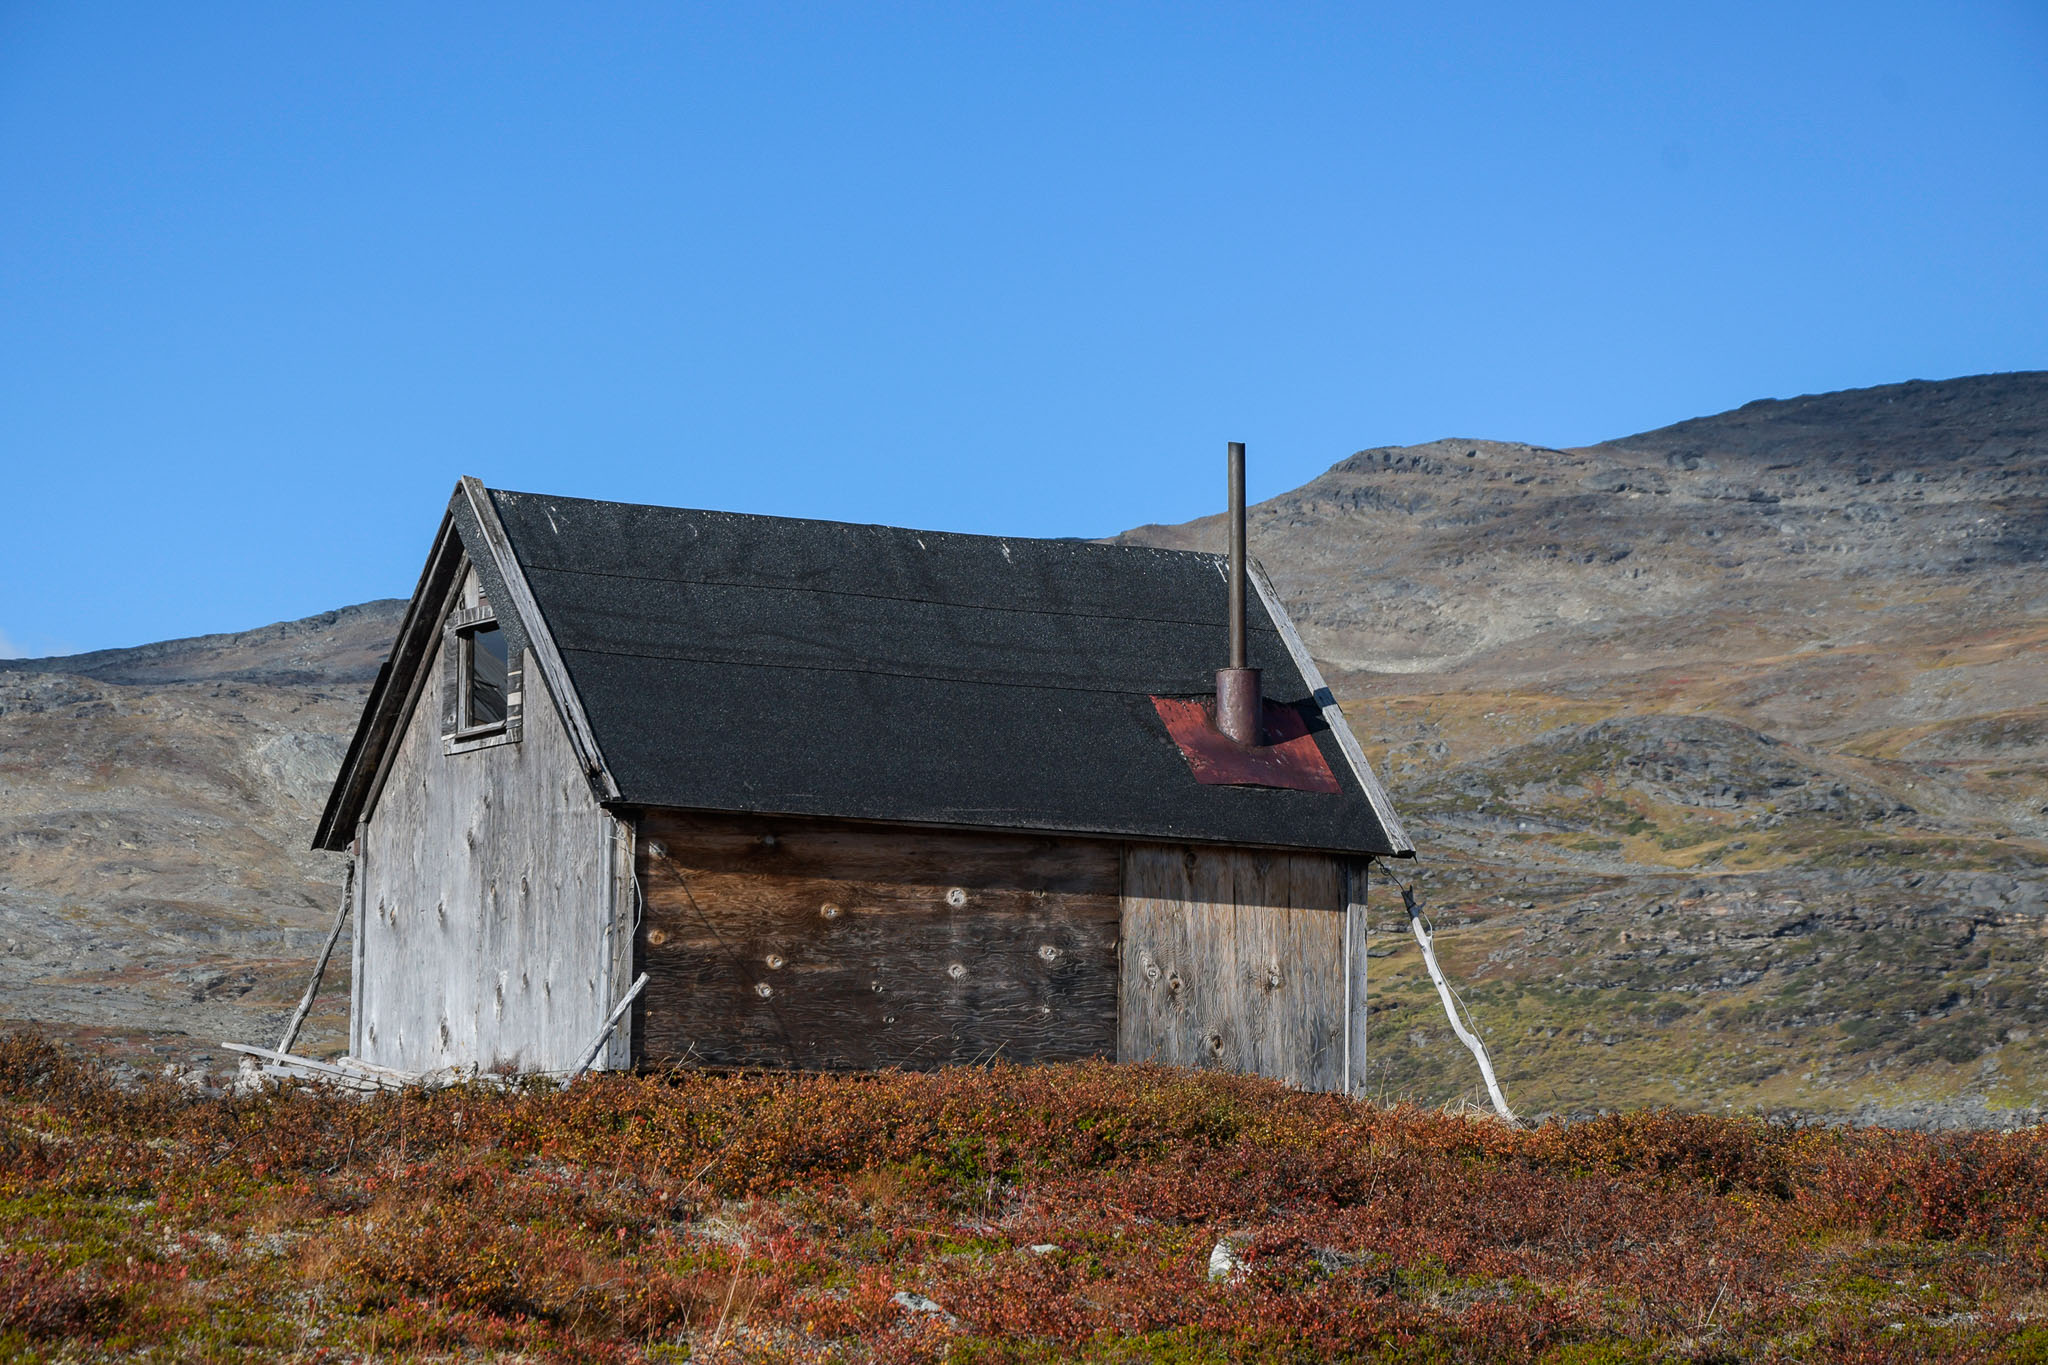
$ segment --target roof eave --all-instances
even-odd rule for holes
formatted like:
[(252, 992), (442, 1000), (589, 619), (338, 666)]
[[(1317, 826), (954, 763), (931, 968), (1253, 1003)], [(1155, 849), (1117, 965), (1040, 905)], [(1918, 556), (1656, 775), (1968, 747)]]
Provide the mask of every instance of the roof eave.
[(410, 710), (415, 678), (430, 656), (438, 634), (440, 608), (453, 585), (464, 550), (452, 513), (444, 513), (426, 562), (390, 651), (380, 669), (324, 808), (313, 843), (315, 850), (345, 851), (354, 837), (358, 818), (368, 802), (385, 751)]
[(1249, 576), (1271, 619), (1310, 690), (1312, 696), (1390, 843), (1390, 857), (1413, 858), (1416, 852), (1386, 792), (1372, 768), (1307, 647), (1303, 642), (1261, 563), (1253, 558), (1248, 565)]

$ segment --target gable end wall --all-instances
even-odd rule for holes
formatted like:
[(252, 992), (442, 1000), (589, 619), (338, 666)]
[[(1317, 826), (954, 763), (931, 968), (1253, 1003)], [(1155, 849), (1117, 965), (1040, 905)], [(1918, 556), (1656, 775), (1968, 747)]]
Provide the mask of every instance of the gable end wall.
[[(546, 682), (527, 659), (523, 732), (520, 741), (449, 754), (443, 740), (444, 631), (358, 842), (359, 944), (351, 1050), (363, 1061), (408, 1071), (508, 1064), (522, 1070), (565, 1070), (575, 1064), (605, 1018), (618, 988), (612, 967), (616, 824), (598, 805), (577, 762)], [(458, 602), (474, 605), (480, 586), (473, 570), (466, 573)], [(624, 1039), (609, 1054), (622, 1061)]]

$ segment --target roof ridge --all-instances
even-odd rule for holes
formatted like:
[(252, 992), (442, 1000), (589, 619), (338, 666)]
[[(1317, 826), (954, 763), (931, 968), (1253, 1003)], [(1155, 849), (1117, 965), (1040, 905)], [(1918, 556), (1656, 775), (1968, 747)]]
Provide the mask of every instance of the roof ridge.
[(784, 523), (789, 525), (879, 531), (910, 537), (930, 536), (996, 542), (1018, 542), (1039, 545), (1069, 545), (1077, 549), (1220, 560), (1228, 557), (1218, 552), (1136, 544), (1105, 538), (1070, 536), (1040, 536), (900, 526), (896, 524), (682, 506), (552, 494), (483, 486), (488, 494), (547, 501), (580, 503), (596, 506), (730, 518), (743, 521)]
[[(749, 591), (806, 592), (909, 604), (928, 603), (958, 610), (970, 610), (1086, 620), (1133, 621), (1196, 627), (1216, 626), (1210, 618), (1153, 616), (1130, 612), (1115, 614), (1003, 606), (984, 602), (954, 601), (937, 602), (933, 599), (882, 593), (867, 593), (809, 584), (797, 585), (757, 580), (753, 581), (687, 577), (653, 577), (596, 569), (578, 568), (528, 562), (523, 565), (529, 570), (612, 579), (629, 582), (685, 584), (742, 589)], [(1252, 623), (1249, 628), (1275, 634), (1279, 631), (1274, 625)]]

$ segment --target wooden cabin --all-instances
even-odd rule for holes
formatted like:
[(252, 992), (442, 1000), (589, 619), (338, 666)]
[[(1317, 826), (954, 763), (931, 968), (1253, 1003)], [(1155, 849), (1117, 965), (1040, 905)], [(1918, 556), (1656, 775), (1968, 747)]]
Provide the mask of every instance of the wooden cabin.
[(1257, 742), (1241, 744), (1216, 730), (1214, 697), (1230, 593), (1224, 556), (1080, 542), (999, 538), (592, 501), (495, 490), (466, 477), (457, 487), (327, 804), (314, 845), (354, 857), (351, 1058), (400, 1071), (570, 1069), (641, 972), (650, 979), (600, 1053), (598, 1064), (847, 1069), (1108, 1057), (1260, 1073), (1313, 1089), (1353, 1090), (1364, 1074), (1366, 870), (1373, 857), (1412, 855), (1399, 821), (1269, 583), (1253, 565), (1242, 639), (1264, 685)]

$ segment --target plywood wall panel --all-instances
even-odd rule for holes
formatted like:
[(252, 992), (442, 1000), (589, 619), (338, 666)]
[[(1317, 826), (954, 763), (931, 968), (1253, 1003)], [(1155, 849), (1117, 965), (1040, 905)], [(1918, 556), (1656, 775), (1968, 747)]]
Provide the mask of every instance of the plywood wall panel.
[(910, 830), (813, 820), (651, 812), (636, 835), (644, 910), (639, 939), (640, 965), (650, 975), (638, 1033), (643, 1061), (815, 1069), (918, 1068), (1001, 1059), (1019, 1062), (1067, 1060), (1114, 1053), (1117, 999), (1118, 855), (1113, 843), (1023, 835)]
[(1346, 1020), (1345, 884), (1340, 862), (1328, 856), (1158, 845), (1129, 845), (1122, 860), (1122, 1011), (1117, 1049), (1121, 1058), (1262, 1074), (1312, 1089), (1343, 1089), (1343, 1043)]
[[(357, 1018), (351, 1023), (355, 1054), (368, 1062), (413, 1071), (462, 1066), (557, 1070), (573, 1065), (610, 1009), (607, 921), (614, 907), (611, 818), (595, 803), (542, 678), (526, 669), (525, 723), (520, 741), (447, 754), (442, 736), (444, 674), (437, 650), (360, 838), (363, 888)], [(473, 575), (463, 593), (474, 602)]]

